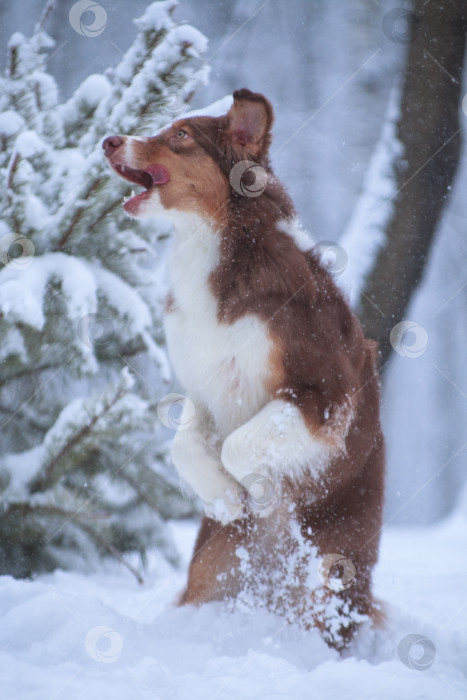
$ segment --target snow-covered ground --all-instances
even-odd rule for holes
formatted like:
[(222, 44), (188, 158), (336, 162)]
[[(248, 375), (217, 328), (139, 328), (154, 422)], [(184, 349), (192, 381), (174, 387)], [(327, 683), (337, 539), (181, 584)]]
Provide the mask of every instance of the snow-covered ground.
[[(59, 572), (29, 581), (0, 577), (0, 698), (15, 700), (98, 700), (197, 700), (247, 699), (338, 700), (455, 700), (467, 698), (467, 518), (458, 514), (440, 525), (421, 529), (387, 529), (384, 533), (375, 584), (376, 594), (387, 603), (387, 629), (377, 632), (363, 630), (353, 649), (343, 659), (325, 645), (316, 631), (304, 631), (284, 624), (282, 620), (261, 610), (253, 613), (229, 611), (219, 603), (197, 608), (174, 608), (172, 603), (183, 584), (185, 571), (176, 573), (156, 557), (150, 562), (144, 585), (139, 586), (127, 571), (112, 564), (90, 574)], [(187, 563), (196, 531), (194, 522), (173, 525), (175, 538)], [(417, 634), (427, 638), (424, 649), (406, 637)], [(425, 666), (425, 671), (409, 668), (410, 660)]]

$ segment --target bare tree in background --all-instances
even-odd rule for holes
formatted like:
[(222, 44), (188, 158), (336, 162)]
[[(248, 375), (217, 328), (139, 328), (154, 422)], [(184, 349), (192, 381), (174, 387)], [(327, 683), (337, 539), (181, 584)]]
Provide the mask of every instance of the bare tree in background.
[[(461, 148), (461, 128), (459, 119), (462, 96), (461, 87), (467, 24), (467, 3), (463, 0), (448, 0), (442, 3), (416, 0), (414, 10), (410, 15), (410, 40), (396, 133), (403, 150), (394, 163), (396, 186), (393, 209), (386, 223), (384, 243), (379, 249), (358, 300), (359, 315), (367, 336), (379, 341), (382, 364), (386, 363), (391, 351), (390, 332), (396, 323), (403, 319), (410, 300), (422, 278), (432, 243), (457, 170)], [(409, 16), (408, 12), (400, 10), (401, 14)]]

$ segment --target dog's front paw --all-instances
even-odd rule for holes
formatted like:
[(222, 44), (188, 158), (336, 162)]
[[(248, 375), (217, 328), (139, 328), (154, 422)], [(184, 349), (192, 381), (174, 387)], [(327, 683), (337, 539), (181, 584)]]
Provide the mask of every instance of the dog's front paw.
[[(223, 465), (239, 481), (239, 487), (242, 491), (246, 510), (256, 516), (261, 517), (267, 517), (276, 507), (281, 497), (281, 481), (280, 474), (271, 471), (266, 460), (262, 459), (258, 449), (256, 455), (250, 447), (248, 426), (243, 426), (230, 435), (224, 442), (221, 455)], [(252, 459), (249, 455), (254, 455)]]
[(244, 488), (248, 490), (248, 484), (251, 479), (259, 476), (272, 480), (273, 475), (277, 468), (272, 439), (266, 440), (252, 420), (234, 431), (224, 441), (221, 453), (221, 460), (224, 467)]

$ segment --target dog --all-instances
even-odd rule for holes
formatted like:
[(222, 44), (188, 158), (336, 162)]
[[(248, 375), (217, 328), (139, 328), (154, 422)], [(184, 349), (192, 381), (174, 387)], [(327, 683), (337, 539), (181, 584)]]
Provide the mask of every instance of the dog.
[(173, 221), (174, 241), (168, 264), (171, 288), (167, 298), (165, 322), (168, 351), (174, 370), (194, 410), (194, 419), (182, 415), (172, 448), (172, 460), (182, 479), (203, 501), (206, 512), (198, 535), (181, 604), (198, 604), (217, 600), (240, 601), (249, 606), (262, 606), (308, 627), (317, 626), (328, 643), (340, 650), (349, 644), (362, 622), (379, 616), (371, 591), (372, 570), (376, 562), (382, 518), (384, 471), (384, 445), (379, 416), (380, 387), (376, 344), (364, 338), (361, 326), (298, 222), (291, 198), (272, 171), (269, 156), (273, 118), (273, 107), (263, 95), (244, 89), (233, 92), (233, 104), (225, 116), (181, 118), (153, 138), (111, 135), (102, 142), (107, 161), (117, 174), (145, 190), (125, 201), (124, 210), (135, 219), (162, 217)]

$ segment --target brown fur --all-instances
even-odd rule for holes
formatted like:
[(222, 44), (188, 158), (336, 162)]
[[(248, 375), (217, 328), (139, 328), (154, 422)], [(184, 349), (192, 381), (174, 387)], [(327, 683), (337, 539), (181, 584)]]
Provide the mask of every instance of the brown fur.
[[(308, 625), (317, 625), (330, 643), (340, 648), (350, 640), (356, 627), (351, 612), (372, 616), (371, 573), (377, 557), (382, 515), (384, 468), (384, 448), (379, 419), (379, 388), (375, 344), (364, 339), (361, 326), (315, 252), (303, 253), (288, 234), (280, 230), (279, 223), (294, 216), (294, 206), (285, 190), (272, 173), (268, 157), (273, 117), (272, 107), (263, 96), (244, 90), (234, 92), (234, 103), (227, 116), (182, 119), (156, 137), (133, 143), (131, 167), (143, 170), (154, 163), (167, 167), (172, 179), (158, 188), (163, 207), (197, 211), (213, 220), (221, 238), (219, 265), (211, 273), (210, 284), (218, 303), (218, 323), (230, 324), (250, 313), (264, 321), (274, 346), (269, 359), (268, 391), (271, 399), (282, 397), (300, 408), (312, 436), (335, 447), (333, 458), (318, 480), (305, 472), (300, 480), (282, 479), (280, 501), (267, 517), (260, 518), (253, 512), (225, 527), (207, 517), (203, 519), (191, 563), (187, 587), (179, 603), (194, 603), (235, 598), (254, 588), (257, 602)], [(298, 553), (294, 523), (320, 556), (339, 552), (352, 561), (357, 575), (351, 586), (334, 594), (324, 585), (312, 591), (306, 585), (307, 572), (313, 565), (309, 553), (295, 558), (296, 576), (292, 586), (287, 568), (291, 554)], [(258, 197), (244, 197), (228, 186), (231, 167), (242, 160), (253, 160), (268, 172), (267, 189)], [(341, 630), (333, 633), (325, 604), (333, 598)], [(241, 546), (251, 561), (248, 575), (243, 571), (238, 553)], [(119, 163), (118, 146), (108, 146), (109, 161)], [(177, 136), (183, 129), (188, 137)], [(169, 297), (168, 312), (174, 303)]]
[[(228, 183), (211, 158), (202, 147), (197, 144), (191, 136), (193, 129), (185, 122), (176, 122), (170, 129), (159, 137), (142, 142), (137, 140), (133, 144), (133, 168), (143, 170), (153, 163), (161, 164), (171, 173), (177, 172), (177, 177), (172, 179), (159, 189), (162, 204), (167, 209), (176, 209), (182, 211), (196, 211), (201, 214), (209, 216), (219, 226), (224, 227), (226, 222), (225, 215), (229, 192)], [(184, 141), (177, 140), (176, 135), (183, 127), (190, 136)]]

